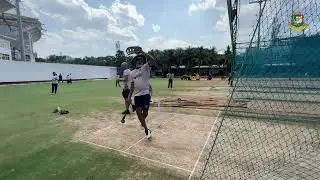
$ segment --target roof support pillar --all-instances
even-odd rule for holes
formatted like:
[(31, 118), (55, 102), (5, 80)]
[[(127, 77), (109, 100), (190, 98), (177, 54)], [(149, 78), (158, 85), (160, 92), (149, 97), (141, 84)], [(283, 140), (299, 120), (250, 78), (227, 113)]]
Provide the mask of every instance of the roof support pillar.
[(20, 0), (16, 0), (16, 10), (18, 21), (19, 38), (20, 43), (20, 47), (21, 59), (22, 61), (26, 61), (25, 52), (24, 40), (24, 36), (22, 28), (22, 23), (20, 11)]

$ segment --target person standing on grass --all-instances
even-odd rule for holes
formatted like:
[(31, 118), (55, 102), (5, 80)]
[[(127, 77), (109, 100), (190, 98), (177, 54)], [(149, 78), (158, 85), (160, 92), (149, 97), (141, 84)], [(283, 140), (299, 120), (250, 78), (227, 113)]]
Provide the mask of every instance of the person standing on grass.
[(63, 78), (60, 72), (59, 77), (59, 78), (58, 82), (62, 82), (63, 84)]
[(52, 94), (56, 94), (57, 93), (58, 83), (58, 77), (56, 73), (54, 72), (53, 71), (52, 81), (51, 86), (52, 84), (51, 93)]
[(172, 90), (173, 86), (173, 81), (174, 73), (172, 73), (169, 71), (168, 75), (167, 73), (168, 81), (168, 88), (171, 88)]
[(72, 76), (71, 72), (69, 75), (69, 80), (72, 85), (72, 78), (71, 74)]
[(125, 62), (124, 61), (121, 65), (122, 68), (126, 70), (123, 71), (123, 77), (122, 82), (123, 82), (121, 87), (122, 89), (122, 95), (124, 99), (125, 103), (125, 111), (122, 112), (122, 114), (130, 114), (129, 107), (131, 103), (131, 98), (129, 98), (130, 89), (129, 88), (131, 84), (131, 78), (130, 73), (131, 75), (131, 71), (128, 67), (128, 64)]
[(67, 80), (67, 84), (72, 84), (72, 82), (71, 73), (69, 73), (66, 78)]
[(120, 77), (117, 73), (116, 78), (116, 87), (119, 87), (117, 86), (121, 87), (120, 84)]
[(130, 91), (130, 96), (129, 94), (130, 100), (132, 95), (134, 95), (134, 99), (135, 109), (136, 113), (141, 124), (144, 128), (146, 136), (147, 136), (148, 140), (151, 140), (152, 134), (151, 135), (152, 131), (147, 127), (146, 120), (148, 113), (151, 98), (150, 93), (150, 74), (151, 68), (155, 63), (155, 59), (151, 56), (145, 52), (141, 51), (133, 59), (133, 64), (135, 65), (135, 69), (131, 72), (131, 79), (132, 79)]

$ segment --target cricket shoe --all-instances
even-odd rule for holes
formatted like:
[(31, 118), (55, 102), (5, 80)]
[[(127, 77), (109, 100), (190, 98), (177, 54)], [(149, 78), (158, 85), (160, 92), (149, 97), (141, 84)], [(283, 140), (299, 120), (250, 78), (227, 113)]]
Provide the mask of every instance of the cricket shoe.
[(148, 129), (147, 139), (150, 141), (152, 138), (152, 133), (151, 129)]

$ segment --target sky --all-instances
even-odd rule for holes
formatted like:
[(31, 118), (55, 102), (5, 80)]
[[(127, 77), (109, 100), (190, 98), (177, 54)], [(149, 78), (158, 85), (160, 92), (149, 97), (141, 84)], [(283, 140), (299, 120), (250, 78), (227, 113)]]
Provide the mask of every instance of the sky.
[[(146, 51), (153, 49), (164, 49), (193, 46), (215, 47), (219, 52), (223, 52), (230, 43), (230, 38), (228, 21), (226, 0), (23, 0), (21, 8), (24, 15), (38, 18), (43, 24), (45, 31), (41, 39), (35, 43), (34, 48), (40, 57), (46, 57), (52, 54), (58, 54), (69, 55), (73, 57), (96, 56), (101, 56), (114, 55), (116, 51), (115, 41), (120, 41), (121, 50), (125, 50), (129, 46), (139, 45)], [(246, 2), (243, 9), (243, 16), (254, 16), (253, 10), (256, 6), (248, 6)]]

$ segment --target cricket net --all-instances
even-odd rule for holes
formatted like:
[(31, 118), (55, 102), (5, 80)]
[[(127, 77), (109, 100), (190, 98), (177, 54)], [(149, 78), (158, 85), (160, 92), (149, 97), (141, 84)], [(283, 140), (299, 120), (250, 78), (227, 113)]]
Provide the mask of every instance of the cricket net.
[[(226, 107), (217, 121), (211, 136), (203, 158), (203, 164), (199, 177), (201, 179), (320, 179), (320, 50), (320, 0), (261, 0), (251, 5), (240, 3), (237, 7), (236, 11), (245, 6), (256, 6), (258, 16), (249, 38), (248, 42), (241, 41), (241, 28), (236, 37), (235, 46), (230, 95)], [(238, 24), (247, 21), (239, 16)], [(247, 105), (244, 107), (231, 106), (239, 103)]]

